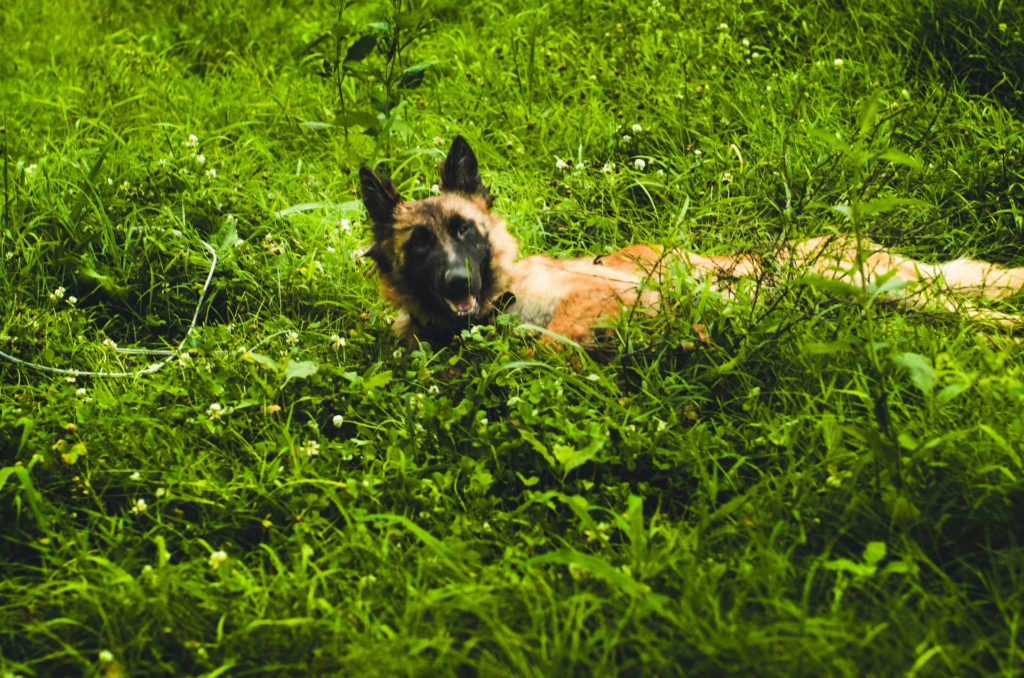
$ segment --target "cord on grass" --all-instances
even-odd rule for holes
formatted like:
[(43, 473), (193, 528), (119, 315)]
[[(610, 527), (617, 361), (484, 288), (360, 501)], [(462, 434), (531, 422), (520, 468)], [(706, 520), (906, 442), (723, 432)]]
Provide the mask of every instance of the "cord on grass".
[(196, 326), (201, 308), (218, 264), (218, 256), (215, 249), (205, 241), (200, 241), (211, 256), (210, 268), (207, 275), (189, 326), (181, 341), (175, 349), (116, 348), (116, 352), (134, 355), (165, 356), (163, 360), (156, 361), (142, 368), (132, 371), (94, 371), (55, 367), (41, 364), (19, 358), (0, 350), (0, 357), (18, 365), (44, 372), (76, 377), (93, 377), (126, 378), (152, 374), (160, 370), (177, 357), (182, 354), (187, 340)]

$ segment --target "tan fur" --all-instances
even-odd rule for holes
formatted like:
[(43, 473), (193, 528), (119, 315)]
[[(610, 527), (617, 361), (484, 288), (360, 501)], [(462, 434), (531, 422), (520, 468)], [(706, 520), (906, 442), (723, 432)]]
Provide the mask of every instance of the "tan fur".
[(696, 278), (706, 279), (712, 288), (726, 292), (732, 279), (760, 276), (768, 263), (773, 270), (791, 266), (807, 275), (842, 281), (864, 289), (893, 277), (906, 285), (886, 285), (887, 295), (914, 307), (955, 312), (978, 322), (1020, 330), (1021, 318), (977, 305), (967, 297), (998, 300), (1024, 289), (1024, 268), (1007, 268), (967, 258), (932, 265), (892, 253), (875, 243), (845, 235), (813, 238), (788, 244), (769, 263), (753, 255), (709, 256), (652, 245), (633, 245), (608, 255), (561, 260), (543, 254), (517, 260), (517, 243), (507, 230), (505, 220), (491, 210), (489, 190), (482, 185), (472, 152), (462, 137), (457, 137), (442, 170), (442, 195), (413, 202), (402, 202), (392, 184), (363, 168), (364, 198), (375, 220), (374, 258), (379, 266), (382, 295), (401, 312), (394, 328), (399, 335), (416, 342), (420, 331), (450, 326), (449, 337), (457, 334), (458, 326), (450, 317), (433, 317), (413, 297), (401, 278), (408, 235), (418, 226), (427, 226), (437, 235), (439, 247), (449, 247), (448, 220), (456, 217), (472, 222), (487, 239), (495, 285), (480, 302), (475, 321), (488, 321), (500, 298), (512, 298), (501, 307), (525, 323), (546, 329), (548, 336), (557, 335), (586, 346), (595, 341), (599, 329), (614, 321), (624, 309), (654, 314), (660, 306), (658, 283), (678, 262)]

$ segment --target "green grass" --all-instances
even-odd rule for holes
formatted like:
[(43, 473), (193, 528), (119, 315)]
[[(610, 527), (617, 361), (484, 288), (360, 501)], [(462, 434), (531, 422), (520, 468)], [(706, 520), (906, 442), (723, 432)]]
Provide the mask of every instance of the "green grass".
[[(623, 324), (608, 363), (541, 346), (506, 321), (465, 334), (458, 346), (408, 351), (393, 338), (368, 265), (355, 255), (370, 237), (356, 193), (358, 165), (388, 162), (405, 196), (427, 196), (453, 134), (469, 138), (524, 253), (593, 254), (648, 240), (714, 252), (769, 251), (782, 240), (855, 227), (899, 251), (928, 260), (968, 255), (1024, 266), (1024, 12), (1018, 4), (962, 0), (819, 2), (784, 0), (537, 3), (439, 0), (418, 4), (338, 3), (174, 2), (10, 0), (0, 12), (0, 80), (3, 199), (0, 229), (0, 350), (40, 364), (81, 370), (132, 371), (162, 358), (119, 353), (110, 346), (171, 349), (184, 339), (210, 264), (206, 240), (220, 258), (185, 355), (146, 377), (65, 379), (0, 360), (0, 669), (7, 675), (971, 675), (1024, 675), (1024, 353), (1018, 339), (949, 318), (841, 298), (781, 274), (777, 286), (745, 285), (732, 305), (683, 276), (668, 291), (664, 315)], [(844, 202), (890, 208), (851, 226), (834, 207)], [(396, 26), (402, 48), (387, 58)]]

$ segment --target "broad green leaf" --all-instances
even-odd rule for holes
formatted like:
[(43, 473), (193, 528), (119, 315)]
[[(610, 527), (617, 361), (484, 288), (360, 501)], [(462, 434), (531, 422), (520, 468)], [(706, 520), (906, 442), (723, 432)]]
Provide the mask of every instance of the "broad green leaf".
[(423, 81), (426, 71), (438, 64), (432, 61), (415, 65), (404, 70), (399, 76), (399, 86), (412, 89), (418, 87)]
[(315, 374), (319, 370), (319, 365), (314, 361), (293, 361), (289, 360), (285, 367), (284, 373), (286, 382), (295, 379), (302, 379), (307, 378)]
[(863, 556), (864, 561), (871, 565), (876, 565), (882, 561), (885, 557), (887, 552), (887, 547), (885, 543), (880, 541), (872, 541), (867, 544), (864, 551)]
[(356, 62), (360, 61), (368, 56), (377, 44), (378, 38), (376, 34), (370, 33), (359, 38), (348, 48), (344, 60), (345, 63)]
[(939, 377), (929, 358), (913, 352), (904, 352), (891, 355), (891, 359), (894, 364), (907, 370), (911, 381), (920, 391), (926, 395), (930, 393), (939, 382)]

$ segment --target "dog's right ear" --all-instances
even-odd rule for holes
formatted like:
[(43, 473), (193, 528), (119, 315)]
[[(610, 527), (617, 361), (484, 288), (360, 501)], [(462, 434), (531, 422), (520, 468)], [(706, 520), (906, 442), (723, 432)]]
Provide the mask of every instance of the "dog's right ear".
[(365, 165), (360, 168), (361, 193), (363, 202), (373, 223), (373, 233), (375, 241), (385, 240), (390, 236), (394, 222), (396, 209), (403, 199), (390, 179), (384, 179)]

